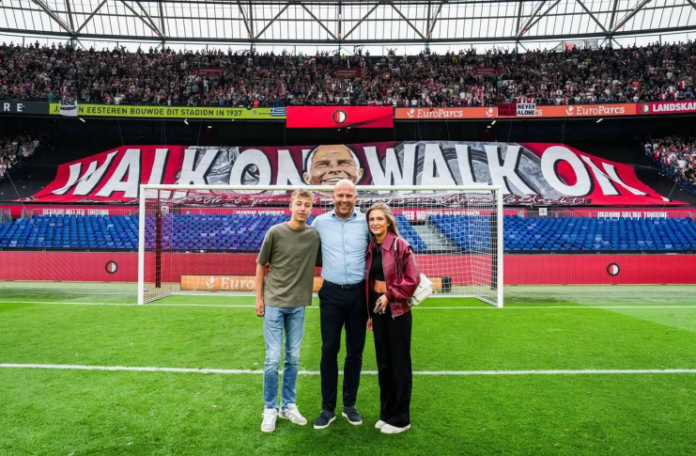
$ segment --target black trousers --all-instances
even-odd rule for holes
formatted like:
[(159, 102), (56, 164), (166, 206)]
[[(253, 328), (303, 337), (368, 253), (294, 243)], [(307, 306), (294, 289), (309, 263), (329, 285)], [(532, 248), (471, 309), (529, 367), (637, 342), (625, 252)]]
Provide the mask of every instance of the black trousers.
[(321, 377), (322, 405), (323, 410), (334, 411), (336, 407), (338, 379), (338, 366), (337, 357), (340, 349), (342, 332), (344, 325), (346, 332), (346, 356), (344, 364), (343, 397), (343, 407), (355, 407), (362, 366), (362, 358), (366, 335), (367, 309), (364, 287), (348, 290), (325, 285), (319, 290), (320, 306), (320, 316), (322, 343), (322, 350), (320, 367)]
[(412, 321), (412, 312), (407, 312), (399, 317), (393, 318), (389, 306), (386, 313), (382, 315), (374, 314), (374, 307), (376, 300), (382, 295), (373, 292), (371, 296), (370, 314), (372, 318), (380, 392), (380, 419), (393, 426), (404, 427), (410, 424), (410, 408), (412, 389), (412, 372), (411, 349)]

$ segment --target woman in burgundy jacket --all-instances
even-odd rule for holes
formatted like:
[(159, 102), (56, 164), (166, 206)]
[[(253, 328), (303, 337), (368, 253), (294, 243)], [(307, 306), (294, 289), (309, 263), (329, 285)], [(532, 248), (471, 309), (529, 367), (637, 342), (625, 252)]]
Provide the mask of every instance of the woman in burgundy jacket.
[(420, 275), (411, 247), (407, 241), (399, 236), (396, 220), (387, 204), (377, 202), (367, 210), (366, 219), (372, 236), (366, 255), (366, 290), (369, 316), (368, 329), (373, 330), (377, 360), (381, 407), (380, 418), (375, 427), (385, 434), (396, 434), (410, 429), (410, 407), (412, 384), (412, 370), (410, 348), (411, 344), (412, 316), (408, 301), (419, 285)]

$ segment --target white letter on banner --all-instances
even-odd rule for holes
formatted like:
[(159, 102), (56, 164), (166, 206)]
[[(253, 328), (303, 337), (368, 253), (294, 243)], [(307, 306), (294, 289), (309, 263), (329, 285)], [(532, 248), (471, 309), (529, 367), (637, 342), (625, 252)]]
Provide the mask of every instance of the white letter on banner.
[(78, 163), (70, 165), (70, 173), (68, 181), (65, 186), (51, 193), (58, 195), (63, 195), (76, 184), (78, 184), (73, 194), (83, 196), (89, 194), (97, 185), (108, 168), (111, 162), (118, 152), (110, 152), (107, 156), (103, 164), (99, 167), (97, 161), (92, 161), (82, 177), (78, 179), (78, 177), (82, 167), (82, 163)]
[(169, 149), (156, 149), (156, 153), (154, 159), (148, 183), (151, 184), (162, 184), (168, 157)]
[(219, 149), (206, 149), (199, 163), (197, 168), (194, 169), (196, 159), (198, 151), (196, 148), (186, 148), (183, 163), (178, 184), (183, 185), (206, 185), (205, 175), (218, 155)]
[(463, 185), (468, 185), (475, 184), (475, 179), (472, 172), (468, 145), (456, 144), (455, 149), (457, 155), (457, 159), (460, 177)]
[(536, 194), (522, 180), (516, 172), (516, 170), (520, 156), (521, 147), (508, 144), (506, 150), (506, 156), (502, 163), (498, 151), (498, 146), (492, 145), (484, 145), (487, 155), (489, 171), (493, 185), (499, 185), (506, 189), (508, 194), (513, 193), (510, 187), (513, 184), (518, 190), (524, 194)]
[[(104, 186), (97, 192), (96, 196), (103, 197), (111, 197), (114, 192), (124, 192), (124, 197), (131, 198), (136, 198), (138, 195), (138, 190), (140, 182), (140, 149), (127, 149), (116, 169)], [(127, 176), (125, 182), (123, 179)]]
[[(578, 156), (570, 150), (561, 146), (552, 146), (545, 150), (541, 158), (541, 168), (543, 176), (549, 184), (563, 195), (576, 197), (589, 195), (592, 189), (592, 182), (589, 173)], [(569, 185), (561, 181), (556, 171), (556, 166), (559, 161), (564, 161), (572, 167), (577, 180), (574, 185)]]
[(258, 180), (257, 185), (270, 185), (272, 172), (270, 163), (267, 156), (261, 151), (257, 149), (248, 149), (241, 153), (234, 163), (230, 175), (230, 185), (244, 185), (243, 177), (250, 167), (255, 166), (258, 170)]
[(278, 150), (278, 161), (277, 165), (278, 171), (278, 175), (275, 184), (278, 185), (296, 185), (301, 186), (305, 184), (301, 177), (293, 160), (289, 150)]
[(621, 194), (613, 184), (613, 182), (623, 187), (635, 195), (645, 195), (647, 194), (627, 185), (619, 178), (613, 165), (603, 162), (603, 166), (607, 173), (602, 172), (592, 161), (589, 157), (582, 156), (582, 160), (589, 165), (595, 176), (604, 194), (610, 196), (616, 196)]
[(612, 181), (619, 185), (623, 187), (635, 195), (645, 196), (647, 194), (630, 186), (622, 181), (618, 175), (616, 170), (614, 166), (608, 163), (603, 163), (603, 166), (609, 177)]
[[(375, 146), (364, 147), (365, 153), (372, 178), (372, 185), (413, 185), (415, 181), (416, 144), (405, 144), (403, 151), (403, 160), (400, 164), (397, 154), (393, 148), (387, 148), (383, 169)], [(379, 193), (389, 193), (385, 191)]]
[(310, 153), (311, 153), (311, 149), (302, 149), (302, 170), (301, 170), (303, 173), (307, 171), (307, 159)]
[(431, 185), (455, 185), (455, 180), (439, 146), (435, 144), (426, 144), (425, 148), (423, 170), (420, 185), (426, 186)]
[(69, 175), (67, 183), (61, 188), (53, 191), (52, 193), (56, 195), (61, 195), (67, 192), (78, 180), (82, 165), (81, 163), (77, 163), (69, 166)]

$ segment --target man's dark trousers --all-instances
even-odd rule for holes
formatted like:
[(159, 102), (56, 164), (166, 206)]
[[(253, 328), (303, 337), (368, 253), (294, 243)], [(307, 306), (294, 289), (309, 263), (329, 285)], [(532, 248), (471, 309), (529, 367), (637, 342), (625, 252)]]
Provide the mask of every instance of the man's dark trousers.
[(322, 345), (322, 353), (320, 366), (322, 397), (322, 410), (335, 411), (337, 399), (338, 373), (338, 366), (337, 357), (340, 349), (342, 328), (346, 328), (346, 355), (344, 367), (343, 402), (343, 407), (355, 407), (362, 366), (362, 358), (366, 335), (367, 310), (364, 284), (356, 288), (348, 289), (333, 287), (324, 284), (319, 292)]

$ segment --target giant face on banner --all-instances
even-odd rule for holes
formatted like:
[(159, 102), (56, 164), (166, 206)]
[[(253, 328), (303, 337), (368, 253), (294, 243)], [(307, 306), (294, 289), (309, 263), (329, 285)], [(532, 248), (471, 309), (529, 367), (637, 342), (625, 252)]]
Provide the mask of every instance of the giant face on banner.
[[(494, 184), (503, 188), (505, 204), (511, 205), (618, 206), (676, 205), (682, 203), (668, 199), (638, 179), (633, 167), (591, 155), (562, 144), (432, 141), (410, 141), (406, 142), (384, 142), (342, 145), (259, 147), (159, 146), (126, 146), (59, 166), (55, 180), (25, 202), (137, 203), (140, 184), (223, 185), (334, 185), (339, 179), (348, 179), (360, 185), (420, 185), (424, 186)], [(406, 198), (405, 192), (391, 195)]]
[(357, 184), (363, 175), (364, 171), (360, 164), (359, 159), (351, 149), (344, 145), (328, 145), (324, 146), (319, 146), (310, 153), (306, 161), (306, 171), (303, 176), (305, 182), (309, 185), (333, 185), (341, 179), (347, 179)]

